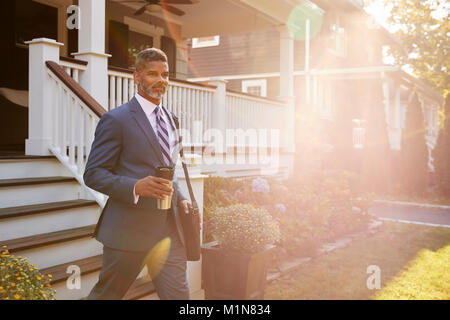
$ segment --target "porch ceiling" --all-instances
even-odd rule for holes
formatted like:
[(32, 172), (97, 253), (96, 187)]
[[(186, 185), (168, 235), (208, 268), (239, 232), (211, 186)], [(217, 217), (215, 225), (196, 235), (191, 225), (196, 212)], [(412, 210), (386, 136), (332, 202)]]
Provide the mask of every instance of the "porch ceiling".
[[(181, 27), (181, 38), (201, 37), (246, 31), (260, 30), (272, 28), (286, 24), (290, 13), (296, 6), (309, 1), (305, 0), (201, 0), (197, 0), (195, 4), (189, 5), (173, 5), (185, 12), (184, 16), (177, 16), (164, 11), (160, 12), (149, 12), (147, 9), (146, 13), (163, 19), (169, 23), (179, 24)], [(134, 3), (122, 3), (122, 5), (138, 10), (141, 5)], [(118, 0), (109, 0), (112, 2), (118, 2)]]

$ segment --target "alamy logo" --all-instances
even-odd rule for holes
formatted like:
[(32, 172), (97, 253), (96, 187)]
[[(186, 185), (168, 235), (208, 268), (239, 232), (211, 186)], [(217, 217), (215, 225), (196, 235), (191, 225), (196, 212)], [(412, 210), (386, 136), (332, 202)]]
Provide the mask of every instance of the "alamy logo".
[(66, 11), (68, 15), (68, 17), (66, 21), (66, 25), (69, 30), (77, 29), (77, 30), (81, 29), (81, 22), (80, 20), (81, 16), (81, 12), (79, 7), (75, 5), (72, 5), (68, 7)]
[(67, 267), (66, 273), (71, 274), (68, 278), (66, 282), (66, 287), (70, 290), (77, 289), (77, 290), (81, 289), (81, 271), (79, 266), (77, 265), (71, 265)]
[(368, 289), (372, 290), (377, 289), (381, 289), (381, 271), (378, 265), (371, 265), (367, 267), (367, 274), (371, 274), (368, 278), (366, 284)]

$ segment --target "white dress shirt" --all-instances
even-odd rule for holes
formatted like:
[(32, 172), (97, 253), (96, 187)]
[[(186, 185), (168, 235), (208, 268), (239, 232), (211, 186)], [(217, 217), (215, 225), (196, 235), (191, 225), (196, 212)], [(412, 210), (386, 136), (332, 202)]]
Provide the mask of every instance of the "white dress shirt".
[[(157, 106), (155, 104), (136, 93), (135, 97), (146, 115), (154, 131), (156, 136), (158, 137), (157, 131), (157, 127), (156, 114), (154, 111)], [(160, 112), (168, 130), (171, 156), (174, 157), (174, 152), (178, 142), (176, 139), (176, 134), (167, 115), (162, 109), (161, 102), (159, 106), (160, 108)], [(133, 192), (136, 205), (139, 199), (139, 195), (136, 195), (135, 190), (134, 186)]]

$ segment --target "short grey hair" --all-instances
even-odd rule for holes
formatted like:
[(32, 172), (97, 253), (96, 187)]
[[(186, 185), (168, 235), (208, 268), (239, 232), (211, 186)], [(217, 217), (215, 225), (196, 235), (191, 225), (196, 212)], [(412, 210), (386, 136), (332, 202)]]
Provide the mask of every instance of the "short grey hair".
[(135, 62), (135, 69), (137, 72), (141, 72), (145, 67), (147, 63), (153, 61), (157, 61), (168, 62), (168, 59), (166, 54), (161, 50), (157, 48), (148, 48), (144, 50), (143, 50), (137, 54)]

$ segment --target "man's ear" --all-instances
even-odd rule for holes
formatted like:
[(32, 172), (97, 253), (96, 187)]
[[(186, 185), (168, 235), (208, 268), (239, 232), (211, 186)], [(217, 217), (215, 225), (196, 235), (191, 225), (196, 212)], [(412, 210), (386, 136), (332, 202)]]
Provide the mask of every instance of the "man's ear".
[(133, 74), (134, 81), (136, 85), (139, 85), (140, 81), (141, 81), (140, 74), (136, 71), (134, 71)]

